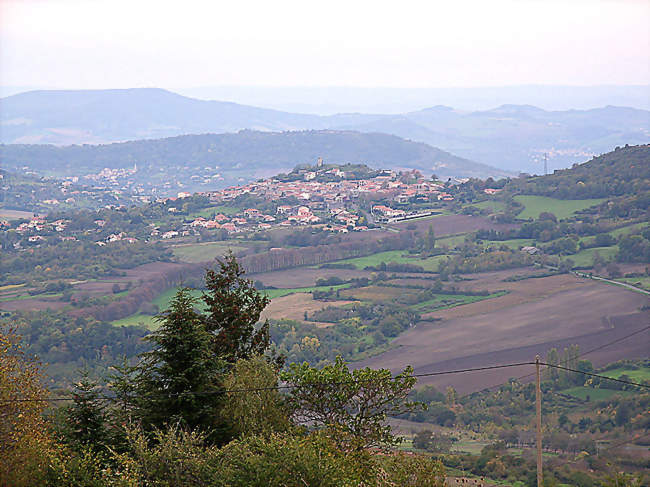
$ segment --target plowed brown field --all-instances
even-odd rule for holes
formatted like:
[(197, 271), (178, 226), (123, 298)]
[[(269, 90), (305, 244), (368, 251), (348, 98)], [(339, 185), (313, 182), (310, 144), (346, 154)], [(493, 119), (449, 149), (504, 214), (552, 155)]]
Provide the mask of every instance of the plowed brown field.
[[(355, 365), (388, 368), (397, 371), (410, 364), (415, 368), (416, 374), (534, 360), (536, 353), (544, 358), (550, 348), (578, 344), (583, 352), (650, 325), (650, 311), (640, 309), (650, 301), (646, 296), (614, 286), (566, 275), (547, 277), (507, 283), (500, 280), (509, 272), (479, 274), (477, 280), (461, 283), (467, 287), (492, 290), (505, 289), (511, 291), (508, 295), (447, 310), (430, 313), (427, 317), (441, 319), (441, 321), (423, 321), (394, 340), (393, 349)], [(425, 379), (420, 383), (430, 383), (443, 388), (451, 384), (461, 393), (471, 392), (532, 371), (531, 365), (515, 368), (442, 376)], [(597, 365), (614, 360), (647, 356), (650, 348), (650, 333), (646, 332), (586, 356)]]

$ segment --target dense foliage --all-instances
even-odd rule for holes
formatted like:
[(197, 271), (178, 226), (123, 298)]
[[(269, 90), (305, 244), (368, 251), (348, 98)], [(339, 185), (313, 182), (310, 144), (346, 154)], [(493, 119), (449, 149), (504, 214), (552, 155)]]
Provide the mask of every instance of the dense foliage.
[(578, 164), (569, 169), (563, 170), (557, 170), (551, 175), (525, 179), (512, 179), (506, 189), (526, 194), (533, 194), (565, 199), (581, 199), (605, 197), (609, 198), (627, 195), (638, 195), (647, 194), (650, 189), (650, 145), (645, 145), (623, 147), (595, 158), (583, 164)]
[[(12, 418), (0, 432), (3, 455), (0, 479), (9, 485), (92, 485), (96, 486), (153, 485), (255, 485), (262, 486), (337, 485), (380, 486), (402, 485), (442, 487), (445, 473), (440, 463), (429, 459), (395, 456), (387, 459), (370, 454), (368, 447), (395, 444), (395, 439), (384, 422), (387, 414), (407, 411), (416, 406), (404, 400), (415, 382), (411, 368), (394, 378), (389, 370), (362, 369), (351, 373), (340, 358), (333, 366), (318, 370), (306, 363), (294, 366), (282, 377), (292, 388), (285, 401), (279, 393), (277, 364), (259, 354), (269, 347), (265, 328), (252, 331), (266, 302), (241, 275), (236, 261), (231, 257), (207, 277), (211, 286), (204, 299), (213, 306), (204, 315), (194, 310), (194, 299), (181, 287), (168, 309), (160, 317), (161, 327), (148, 338), (154, 348), (140, 357), (137, 365), (116, 367), (109, 386), (112, 395), (100, 394), (98, 387), (84, 375), (71, 392), (72, 403), (58, 411), (57, 421), (47, 424), (42, 416), (48, 394), (40, 385), (37, 364), (21, 356), (15, 333), (0, 334), (0, 415)], [(241, 305), (252, 305), (251, 312), (238, 315)], [(224, 308), (213, 305), (216, 298), (227, 304)]]

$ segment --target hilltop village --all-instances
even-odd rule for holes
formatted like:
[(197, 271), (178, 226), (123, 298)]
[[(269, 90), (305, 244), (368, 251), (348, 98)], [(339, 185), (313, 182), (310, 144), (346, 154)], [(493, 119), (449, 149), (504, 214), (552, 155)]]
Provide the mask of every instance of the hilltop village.
[(103, 213), (130, 210), (126, 205), (106, 205), (96, 213), (97, 217), (70, 225), (71, 220), (64, 214), (51, 213), (47, 216), (36, 215), (29, 219), (0, 222), (0, 228), (14, 231), (20, 237), (13, 242), (14, 248), (37, 244), (51, 238), (65, 241), (81, 239), (92, 240), (100, 246), (119, 241), (130, 243), (173, 239), (181, 237), (198, 236), (210, 231), (232, 234), (266, 231), (271, 229), (306, 225), (334, 233), (369, 230), (381, 223), (392, 222), (430, 215), (440, 204), (454, 201), (452, 183), (424, 177), (417, 171), (397, 172), (390, 170), (375, 170), (362, 165), (324, 165), (320, 162), (315, 166), (305, 166), (275, 177), (225, 189), (199, 193), (179, 192), (176, 197), (159, 198), (145, 206), (161, 216), (148, 224), (145, 232), (141, 225), (112, 232)]
[[(413, 205), (455, 200), (443, 182), (425, 179), (418, 171), (399, 173), (389, 170), (373, 171), (366, 168), (369, 177), (357, 178), (354, 173), (348, 174), (338, 166), (319, 166), (315, 168), (309, 167), (295, 170), (290, 174), (211, 192), (196, 193), (208, 197), (213, 204), (226, 204), (248, 197), (262, 202), (263, 208), (250, 207), (230, 217), (220, 213), (209, 219), (202, 217), (196, 218), (187, 225), (191, 228), (222, 228), (233, 234), (248, 229), (268, 230), (275, 226), (312, 225), (334, 232), (363, 231), (376, 222), (394, 221), (422, 216), (431, 213), (417, 209)], [(170, 205), (180, 199), (191, 197), (190, 193), (179, 193), (177, 198), (162, 198), (157, 202), (169, 205), (168, 212), (179, 212), (178, 207)], [(172, 236), (168, 233), (161, 236), (166, 239)], [(278, 203), (271, 206), (270, 212), (268, 203)]]

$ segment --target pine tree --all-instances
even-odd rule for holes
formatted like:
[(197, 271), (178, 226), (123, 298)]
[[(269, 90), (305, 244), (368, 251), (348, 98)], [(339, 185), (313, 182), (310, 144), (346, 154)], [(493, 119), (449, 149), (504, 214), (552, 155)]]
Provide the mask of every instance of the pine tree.
[(107, 425), (107, 418), (103, 401), (100, 396), (98, 383), (91, 379), (87, 370), (83, 370), (79, 381), (74, 384), (74, 388), (72, 392), (73, 404), (67, 407), (65, 411), (65, 434), (68, 442), (79, 448), (88, 447), (97, 452), (105, 448), (109, 442), (109, 435)]
[(242, 358), (246, 359), (252, 356), (265, 354), (270, 344), (268, 321), (264, 323), (260, 329), (256, 330), (255, 326), (259, 321), (261, 313), (270, 301), (268, 297), (259, 293), (255, 288), (253, 282), (242, 277), (244, 272), (236, 260), (233, 254), (229, 253), (219, 264), (220, 268), (218, 272), (214, 270), (208, 270), (206, 274), (206, 283), (207, 291), (202, 298), (207, 307), (206, 328), (213, 336), (213, 351), (216, 356), (232, 364)]
[(215, 356), (212, 350), (212, 337), (205, 327), (202, 315), (194, 310), (195, 300), (187, 288), (180, 288), (173, 299), (168, 310), (159, 316), (160, 325), (159, 329), (146, 338), (154, 344), (154, 349), (143, 356), (143, 360), (136, 366), (134, 378), (136, 398), (135, 411), (146, 427), (161, 427), (166, 424), (178, 423), (189, 428), (198, 428), (205, 431), (221, 429), (216, 418), (216, 412), (222, 400), (220, 378), (225, 369), (225, 364)]

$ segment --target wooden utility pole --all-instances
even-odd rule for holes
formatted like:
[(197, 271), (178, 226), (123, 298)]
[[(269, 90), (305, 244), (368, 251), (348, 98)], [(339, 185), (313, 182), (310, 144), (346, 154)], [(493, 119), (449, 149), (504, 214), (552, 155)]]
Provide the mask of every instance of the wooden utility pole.
[(540, 358), (537, 354), (535, 361), (536, 367), (536, 435), (537, 457), (537, 487), (542, 487), (543, 483), (542, 472), (542, 440), (541, 417), (541, 389), (540, 366)]

